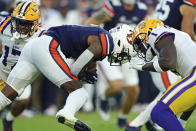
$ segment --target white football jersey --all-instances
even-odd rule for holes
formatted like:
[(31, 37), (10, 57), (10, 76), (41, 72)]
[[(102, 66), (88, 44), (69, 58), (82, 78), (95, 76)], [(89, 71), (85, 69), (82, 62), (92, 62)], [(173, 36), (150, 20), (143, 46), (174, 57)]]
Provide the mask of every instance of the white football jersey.
[(3, 19), (2, 19), (0, 23), (0, 40), (2, 44), (2, 55), (0, 59), (0, 77), (4, 80), (2, 81), (6, 81), (7, 77), (11, 70), (15, 65), (18, 60), (22, 50), (25, 44), (31, 39), (35, 37), (41, 36), (44, 32), (45, 34), (45, 30), (40, 30), (42, 29), (38, 28), (38, 31), (33, 34), (33, 36), (26, 40), (17, 40), (12, 37), (11, 28), (11, 17), (7, 17)]
[(155, 48), (155, 45), (157, 41), (161, 39), (161, 38), (170, 34), (174, 34), (174, 42), (177, 52), (177, 63), (176, 67), (173, 71), (173, 72), (178, 74), (182, 76), (183, 77), (187, 75), (191, 70), (195, 65), (196, 67), (196, 44), (190, 37), (187, 33), (177, 30), (176, 29), (165, 26), (160, 26), (160, 27), (153, 29), (150, 35), (149, 36), (149, 40), (146, 42), (149, 43), (159, 58), (159, 54), (158, 52)]

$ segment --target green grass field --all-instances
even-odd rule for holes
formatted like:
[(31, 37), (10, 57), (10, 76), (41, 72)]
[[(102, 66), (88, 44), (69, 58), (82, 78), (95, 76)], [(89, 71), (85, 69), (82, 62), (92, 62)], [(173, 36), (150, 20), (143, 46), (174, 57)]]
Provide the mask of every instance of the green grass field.
[[(24, 118), (20, 117), (15, 120), (14, 127), (14, 131), (74, 131), (64, 125), (60, 124), (56, 121), (55, 117), (50, 117), (42, 115), (36, 115), (35, 117), (31, 118)], [(116, 120), (118, 113), (116, 112), (112, 112), (110, 121), (103, 121), (96, 112), (92, 112), (94, 113), (78, 113), (77, 117), (81, 119), (81, 120), (85, 122), (91, 127), (92, 131), (123, 131), (122, 129), (118, 129), (116, 126)], [(196, 131), (196, 113), (194, 113), (191, 117), (187, 124), (186, 129), (186, 131)], [(133, 116), (130, 119), (130, 120), (134, 118), (137, 114), (138, 113), (133, 113), (129, 116)], [(0, 131), (2, 131), (2, 123), (0, 123)], [(145, 126), (144, 128), (143, 126), (142, 131), (146, 131)]]

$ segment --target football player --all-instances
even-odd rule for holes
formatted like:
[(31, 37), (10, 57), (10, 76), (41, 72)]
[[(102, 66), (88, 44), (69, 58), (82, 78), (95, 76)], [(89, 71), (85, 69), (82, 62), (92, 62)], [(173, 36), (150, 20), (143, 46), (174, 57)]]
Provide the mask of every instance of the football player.
[[(162, 20), (164, 24), (165, 24), (176, 29), (183, 31), (189, 34), (194, 41), (195, 39), (195, 34), (193, 29), (194, 24), (193, 20), (196, 15), (195, 1), (193, 0), (161, 0), (157, 5), (154, 13), (153, 18), (156, 18)], [(160, 94), (161, 94), (173, 83), (177, 81), (180, 77), (169, 71), (168, 72), (164, 72), (160, 73), (151, 72), (151, 75), (154, 83), (159, 90), (160, 90)], [(126, 128), (138, 128), (146, 123), (146, 121), (150, 119), (150, 113), (153, 107), (156, 103), (156, 98), (146, 109), (146, 110), (141, 113), (138, 117), (128, 124), (131, 126)], [(190, 116), (191, 115), (192, 111), (187, 112), (183, 113), (179, 119), (184, 128), (186, 123), (186, 122)]]
[[(139, 81), (138, 74), (136, 70), (129, 70), (128, 67), (129, 67), (128, 63), (122, 65), (121, 67), (111, 66), (110, 65), (107, 60), (102, 60), (104, 61), (98, 62), (98, 80), (97, 84), (98, 100), (98, 111), (101, 116), (104, 120), (109, 120), (110, 116), (109, 112), (110, 108), (109, 105), (108, 98), (115, 95), (124, 89), (126, 93), (125, 97), (124, 98), (122, 106), (122, 110), (119, 114), (117, 123), (118, 127), (123, 128), (126, 126), (129, 113), (132, 107), (137, 99), (139, 93), (139, 89), (138, 85)], [(140, 22), (147, 14), (147, 8), (145, 4), (137, 1), (135, 0), (105, 0), (104, 3), (103, 8), (97, 12), (92, 16), (84, 23), (87, 25), (94, 24), (98, 25), (100, 24), (104, 24), (104, 29), (108, 30), (118, 25), (125, 24), (125, 23), (129, 25), (134, 25)]]
[[(194, 109), (195, 103), (195, 97), (196, 93), (195, 86), (196, 83), (195, 78), (195, 67), (196, 63), (194, 59), (196, 55), (195, 52), (196, 46), (194, 42), (188, 34), (165, 25), (158, 19), (150, 19), (141, 22), (134, 28), (133, 35), (133, 48), (138, 54), (139, 59), (137, 58), (130, 63), (130, 67), (139, 70), (158, 72), (161, 73), (170, 70), (175, 73), (181, 76), (182, 78), (170, 86), (164, 94), (160, 97), (158, 102), (151, 112), (151, 119), (165, 130), (168, 131), (172, 131), (176, 130), (181, 131), (185, 131), (181, 124), (178, 120), (175, 115), (189, 110)], [(152, 57), (157, 56), (157, 59), (151, 60), (148, 58)], [(151, 56), (149, 57), (149, 53)]]
[(195, 7), (196, 5), (194, 0), (161, 0), (157, 6), (156, 7), (155, 13), (153, 17), (154, 17), (161, 20), (162, 21), (167, 25), (174, 28), (185, 32), (189, 34), (194, 41), (196, 40), (195, 38), (194, 25), (194, 19), (196, 15), (196, 9)]
[[(58, 122), (62, 123), (78, 131), (91, 131), (90, 127), (81, 121), (75, 118), (75, 114), (84, 104), (88, 97), (88, 93), (81, 86), (79, 79), (82, 80), (89, 71), (85, 69), (91, 63), (104, 58), (114, 52), (113, 54), (118, 51), (122, 52), (124, 54), (123, 48), (125, 43), (113, 43), (113, 39), (111, 35), (105, 30), (98, 27), (88, 26), (78, 26), (64, 25), (62, 26), (51, 27), (44, 35), (40, 37), (34, 38), (27, 43), (23, 49), (19, 60), (9, 75), (7, 80), (6, 85), (0, 93), (0, 109), (11, 103), (15, 98), (22, 93), (25, 87), (29, 84), (41, 73), (46, 77), (52, 82), (58, 86), (66, 90), (69, 94), (65, 105), (56, 115)], [(69, 64), (67, 61), (68, 57), (76, 60), (73, 64)], [(25, 10), (20, 9), (20, 12)], [(130, 46), (128, 43), (126, 46)], [(119, 46), (121, 47), (119, 51)], [(120, 58), (124, 58), (124, 56)]]
[[(46, 30), (41, 30), (41, 28), (39, 28), (40, 24), (40, 18), (41, 12), (39, 7), (40, 6), (35, 3), (30, 1), (26, 1), (16, 6), (10, 17), (9, 15), (3, 19), (2, 20), (0, 24), (0, 40), (2, 43), (2, 55), (0, 59), (0, 82), (1, 80), (0, 86), (1, 90), (5, 85), (5, 83), (10, 72), (17, 62), (24, 46), (28, 41), (34, 37), (41, 36), (44, 32)], [(11, 106), (10, 109), (7, 109), (3, 116), (3, 125), (4, 131), (12, 131), (12, 125), (14, 118), (21, 114), (27, 105), (28, 104), (31, 92), (31, 85), (27, 85), (27, 87), (24, 91), (21, 96), (17, 97)]]

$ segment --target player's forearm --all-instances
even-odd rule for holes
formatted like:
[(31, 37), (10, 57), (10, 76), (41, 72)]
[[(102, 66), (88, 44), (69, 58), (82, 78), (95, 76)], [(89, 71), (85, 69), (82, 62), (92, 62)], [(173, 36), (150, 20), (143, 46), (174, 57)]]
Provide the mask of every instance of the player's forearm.
[(161, 58), (157, 59), (153, 62), (148, 63), (143, 66), (142, 69), (142, 70), (146, 71), (159, 72), (159, 73), (167, 71), (173, 69), (175, 66), (175, 62), (172, 61), (167, 58)]
[(181, 29), (183, 31), (189, 34), (192, 40), (195, 41), (196, 41), (195, 36), (194, 29), (193, 31), (194, 28), (192, 23), (188, 24), (190, 23), (185, 23), (187, 24), (182, 24)]
[(154, 70), (153, 62), (149, 62), (151, 63), (146, 63), (142, 68), (142, 70), (147, 71), (149, 71), (156, 72), (155, 68)]
[(90, 50), (86, 49), (76, 60), (71, 66), (71, 73), (76, 76), (78, 76), (82, 71), (88, 64), (92, 59), (93, 59), (94, 55)]
[(88, 20), (84, 22), (84, 25), (92, 25), (90, 24), (98, 25), (102, 23), (98, 21), (94, 18), (88, 18), (90, 19), (86, 19)]
[(94, 24), (96, 25), (103, 24), (106, 22), (111, 20), (111, 17), (108, 15), (102, 10), (100, 10), (100, 11), (96, 13), (91, 17), (83, 24), (87, 25)]

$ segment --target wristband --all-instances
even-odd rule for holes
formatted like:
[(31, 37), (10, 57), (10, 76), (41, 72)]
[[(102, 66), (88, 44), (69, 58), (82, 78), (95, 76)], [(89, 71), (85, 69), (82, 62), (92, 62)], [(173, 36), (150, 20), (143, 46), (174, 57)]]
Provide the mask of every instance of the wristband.
[(157, 72), (162, 73), (160, 72), (164, 72), (161, 68), (159, 64), (158, 59), (153, 62), (153, 66), (156, 71)]

